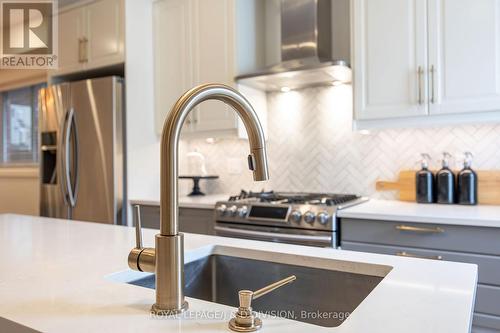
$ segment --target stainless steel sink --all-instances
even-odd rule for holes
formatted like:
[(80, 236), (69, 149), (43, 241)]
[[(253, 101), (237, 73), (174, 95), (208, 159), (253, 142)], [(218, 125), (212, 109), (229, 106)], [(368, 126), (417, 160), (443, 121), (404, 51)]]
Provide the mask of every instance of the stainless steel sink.
[[(326, 327), (337, 327), (346, 319), (382, 280), (392, 268), (387, 266), (364, 264), (358, 265), (373, 266), (378, 266), (377, 274), (371, 275), (321, 268), (310, 267), (216, 254), (185, 264), (185, 294), (190, 297), (222, 304), (238, 308), (238, 291), (243, 289), (256, 290), (270, 283), (291, 275), (296, 275), (297, 280), (293, 283), (254, 301), (252, 305), (255, 311), (287, 318)], [(151, 275), (128, 283), (153, 289), (155, 288), (155, 276)]]

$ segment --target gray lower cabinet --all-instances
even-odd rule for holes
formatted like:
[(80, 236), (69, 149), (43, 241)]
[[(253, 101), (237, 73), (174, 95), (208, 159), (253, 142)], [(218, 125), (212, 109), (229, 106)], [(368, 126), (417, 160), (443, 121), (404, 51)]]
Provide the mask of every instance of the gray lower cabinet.
[(183, 232), (203, 234), (210, 235), (214, 235), (214, 224), (215, 218), (214, 213), (214, 209), (188, 208), (180, 207), (179, 212), (179, 217), (180, 231)]
[[(179, 228), (181, 232), (193, 233), (210, 235), (214, 235), (214, 209), (198, 208), (193, 208), (179, 207)], [(160, 229), (160, 210), (159, 206), (149, 205), (140, 205), (142, 227), (147, 228)], [(135, 219), (134, 224), (135, 226)]]
[(341, 249), (347, 250), (414, 257), (478, 264), (478, 284), (472, 333), (500, 333), (500, 229), (469, 226), (441, 225), (405, 222), (342, 218), (340, 224)]
[(484, 227), (477, 227), (415, 223), (388, 221), (381, 221), (357, 219), (342, 219), (342, 232), (341, 236), (344, 240), (388, 245), (416, 247), (420, 248), (446, 250), (468, 253), (474, 253), (500, 256), (500, 229)]
[(475, 313), (473, 319), (473, 325), (472, 333), (498, 333), (500, 330), (500, 318), (496, 316), (487, 315), (485, 314)]

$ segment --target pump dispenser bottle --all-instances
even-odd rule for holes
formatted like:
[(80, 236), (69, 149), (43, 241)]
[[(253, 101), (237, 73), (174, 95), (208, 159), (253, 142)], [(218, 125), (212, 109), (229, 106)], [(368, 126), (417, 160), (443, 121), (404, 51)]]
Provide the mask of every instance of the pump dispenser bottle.
[(453, 172), (449, 169), (449, 163), (451, 156), (448, 152), (443, 152), (442, 167), (437, 173), (436, 176), (437, 203), (444, 204), (453, 204), (455, 201), (455, 176)]
[(471, 152), (465, 152), (464, 167), (458, 175), (458, 203), (464, 205), (475, 205), (478, 203), (477, 192), (478, 183), (478, 179), (477, 175), (475, 171), (471, 169), (472, 160), (473, 156)]
[(434, 182), (434, 175), (429, 169), (429, 160), (431, 159), (429, 155), (424, 153), (425, 154), (421, 154), (422, 158), (421, 163), (421, 169), (416, 174), (416, 199), (418, 203), (433, 203), (435, 199)]

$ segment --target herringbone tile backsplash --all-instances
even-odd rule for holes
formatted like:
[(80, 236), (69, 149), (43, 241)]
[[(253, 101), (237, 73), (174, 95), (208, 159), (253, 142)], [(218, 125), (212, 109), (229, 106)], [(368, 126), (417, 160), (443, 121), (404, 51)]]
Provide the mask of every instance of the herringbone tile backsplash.
[[(439, 167), (442, 151), (449, 151), (455, 158), (454, 165), (461, 166), (463, 151), (471, 151), (475, 156), (473, 167), (480, 169), (500, 169), (500, 125), (474, 125), (417, 129), (396, 129), (380, 130), (365, 134), (352, 131), (352, 91), (350, 85), (325, 88), (314, 88), (288, 93), (273, 93), (268, 96), (268, 153), (271, 179), (267, 182), (255, 183), (246, 167), (246, 157), (248, 153), (247, 140), (228, 139), (209, 144), (203, 139), (185, 141), (181, 154), (195, 149), (206, 156), (208, 173), (220, 175), (220, 179), (202, 184), (207, 193), (239, 193), (240, 189), (271, 189), (275, 190), (354, 193), (381, 198), (393, 198), (395, 193), (375, 193), (375, 182), (379, 179), (394, 179), (401, 168), (417, 168), (420, 152), (427, 152), (433, 157), (432, 166)], [(189, 167), (184, 162), (180, 171)], [(235, 170), (235, 162), (242, 172)]]

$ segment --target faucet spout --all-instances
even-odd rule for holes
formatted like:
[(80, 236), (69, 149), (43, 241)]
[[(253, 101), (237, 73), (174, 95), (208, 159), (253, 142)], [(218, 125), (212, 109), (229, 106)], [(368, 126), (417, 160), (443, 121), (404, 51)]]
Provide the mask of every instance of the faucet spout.
[(164, 123), (161, 142), (161, 215), (160, 234), (165, 235), (178, 235), (178, 181), (178, 144), (183, 123), (190, 112), (200, 103), (207, 100), (219, 100), (229, 105), (235, 110), (242, 120), (248, 135), (250, 150), (248, 158), (249, 169), (253, 171), (254, 181), (263, 181), (269, 178), (264, 134), (258, 117), (251, 105), (241, 94), (232, 88), (221, 84), (204, 84), (187, 91), (175, 104), (168, 115)]
[[(146, 253), (151, 257), (151, 253), (154, 252), (156, 280), (156, 301), (151, 310), (157, 314), (173, 314), (181, 312), (187, 309), (188, 305), (184, 298), (184, 257), (183, 234), (179, 232), (178, 215), (178, 148), (180, 135), (183, 123), (190, 112), (200, 103), (207, 100), (219, 100), (231, 106), (241, 118), (248, 133), (250, 152), (248, 156), (249, 169), (253, 171), (254, 181), (268, 180), (268, 168), (264, 133), (257, 115), (248, 101), (238, 92), (232, 88), (221, 84), (204, 84), (187, 91), (175, 104), (168, 115), (164, 123), (161, 141), (161, 176), (160, 183), (161, 187), (160, 200), (160, 233), (156, 235), (154, 251), (137, 249), (133, 249), (129, 258), (129, 265), (133, 268), (141, 269), (143, 261), (141, 254)], [(146, 269), (151, 266), (143, 265)]]

